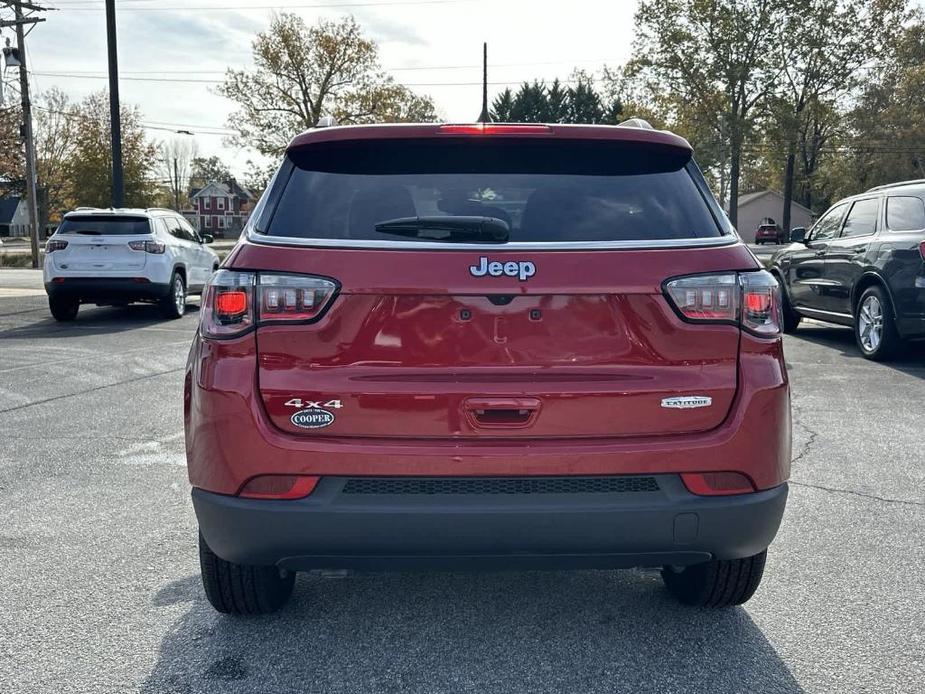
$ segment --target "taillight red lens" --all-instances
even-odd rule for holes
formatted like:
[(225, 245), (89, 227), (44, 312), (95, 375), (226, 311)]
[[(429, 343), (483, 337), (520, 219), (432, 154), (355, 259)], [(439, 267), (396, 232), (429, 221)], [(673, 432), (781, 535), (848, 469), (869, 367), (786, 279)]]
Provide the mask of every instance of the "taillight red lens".
[(276, 322), (280, 321), (305, 322), (319, 318), (329, 305), (337, 289), (337, 284), (331, 280), (321, 277), (260, 273), (258, 280), (259, 313), (258, 317), (261, 322), (270, 321)]
[(741, 473), (733, 472), (711, 472), (707, 473), (682, 473), (681, 478), (689, 492), (694, 494), (708, 496), (741, 494), (754, 492), (755, 488), (750, 479)]
[(220, 338), (234, 337), (251, 329), (254, 324), (253, 298), (254, 292), (255, 274), (247, 272), (237, 272), (230, 270), (220, 270), (211, 275), (203, 295), (200, 323), (200, 330), (203, 337)]
[(764, 270), (754, 272), (698, 275), (676, 279), (666, 283), (666, 291), (672, 303), (687, 320), (699, 322), (736, 322), (749, 331), (762, 335), (777, 335), (780, 330), (780, 291), (774, 276)]
[(51, 239), (47, 241), (45, 249), (46, 254), (49, 253), (60, 250), (64, 250), (68, 246), (68, 242), (65, 240)]
[(250, 479), (239, 492), (239, 496), (256, 499), (297, 499), (306, 497), (313, 492), (320, 478), (316, 476), (292, 475), (262, 475)]
[(215, 312), (222, 318), (232, 318), (240, 315), (246, 312), (247, 308), (247, 295), (244, 291), (234, 290), (227, 291), (221, 290), (217, 290), (215, 297)]

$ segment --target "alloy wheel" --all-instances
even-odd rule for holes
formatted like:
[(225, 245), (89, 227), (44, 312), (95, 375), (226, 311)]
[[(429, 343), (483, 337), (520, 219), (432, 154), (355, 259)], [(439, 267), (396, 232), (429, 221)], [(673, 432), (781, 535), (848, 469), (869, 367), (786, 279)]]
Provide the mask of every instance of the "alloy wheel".
[(174, 281), (174, 299), (177, 312), (179, 315), (183, 315), (185, 311), (185, 306), (186, 300), (184, 283), (181, 277), (177, 276)]
[(865, 298), (860, 308), (858, 323), (859, 339), (863, 348), (867, 352), (875, 352), (882, 342), (883, 332), (883, 307), (877, 296), (872, 295)]

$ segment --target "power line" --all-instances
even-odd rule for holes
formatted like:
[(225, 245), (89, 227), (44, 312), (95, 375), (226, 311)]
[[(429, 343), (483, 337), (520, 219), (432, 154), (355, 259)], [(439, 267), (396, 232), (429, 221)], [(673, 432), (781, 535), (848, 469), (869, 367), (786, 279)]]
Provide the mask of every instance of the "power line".
[[(366, 2), (260, 5), (214, 5), (210, 6), (130, 7), (122, 7), (120, 1), (120, 12), (201, 11), (215, 11), (222, 12), (248, 10), (281, 10), (304, 9), (335, 9), (344, 8), (348, 9), (364, 7), (429, 6), (479, 2), (484, 0), (396, 0), (387, 2)], [(103, 12), (104, 7), (93, 5), (86, 2), (70, 4), (65, 2), (56, 2), (62, 11)]]

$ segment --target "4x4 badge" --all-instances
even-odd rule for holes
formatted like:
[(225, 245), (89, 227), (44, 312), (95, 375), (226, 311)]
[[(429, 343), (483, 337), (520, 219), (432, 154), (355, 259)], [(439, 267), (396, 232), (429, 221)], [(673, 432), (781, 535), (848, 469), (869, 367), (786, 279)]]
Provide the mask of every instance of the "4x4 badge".
[(712, 405), (712, 398), (707, 396), (679, 396), (666, 398), (661, 401), (662, 408), (685, 409), (690, 409), (695, 408), (708, 407)]
[(473, 276), (480, 277), (487, 275), (494, 277), (499, 277), (503, 275), (510, 277), (516, 277), (521, 281), (525, 281), (536, 274), (536, 268), (533, 262), (527, 261), (509, 261), (505, 262), (495, 261), (490, 261), (488, 257), (482, 256), (479, 260), (479, 264), (470, 266), (469, 271)]

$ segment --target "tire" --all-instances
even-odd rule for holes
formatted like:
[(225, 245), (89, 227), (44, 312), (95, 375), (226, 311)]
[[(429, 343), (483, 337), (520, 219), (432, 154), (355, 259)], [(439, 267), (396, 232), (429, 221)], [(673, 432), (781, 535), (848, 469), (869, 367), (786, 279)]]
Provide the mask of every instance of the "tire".
[(223, 560), (213, 553), (200, 533), (199, 538), (199, 552), (202, 580), (206, 597), (215, 610), (222, 613), (237, 615), (260, 615), (276, 612), (288, 602), (293, 590), (295, 576), (294, 572), (283, 572), (275, 566), (254, 566), (237, 564)]
[(724, 560), (714, 560), (678, 569), (665, 566), (662, 571), (662, 577), (667, 589), (677, 600), (686, 605), (703, 607), (720, 608), (743, 604), (753, 596), (762, 578), (767, 554), (766, 550), (756, 555), (742, 559)]
[(791, 334), (795, 333), (803, 317), (793, 309), (786, 291), (780, 278), (775, 275), (780, 285), (781, 297), (782, 331), (786, 334)]
[(78, 299), (66, 298), (59, 297), (55, 298), (49, 297), (49, 305), (50, 313), (56, 321), (63, 322), (69, 322), (75, 320), (79, 310), (80, 303)]
[(168, 293), (160, 302), (161, 312), (164, 317), (168, 319), (177, 319), (182, 317), (185, 312), (186, 296), (186, 284), (182, 275), (174, 270), (170, 280)]
[(876, 361), (886, 361), (899, 356), (903, 350), (904, 344), (897, 330), (891, 301), (885, 290), (880, 285), (873, 285), (863, 292), (857, 304), (854, 319), (854, 333), (858, 347), (863, 357)]

